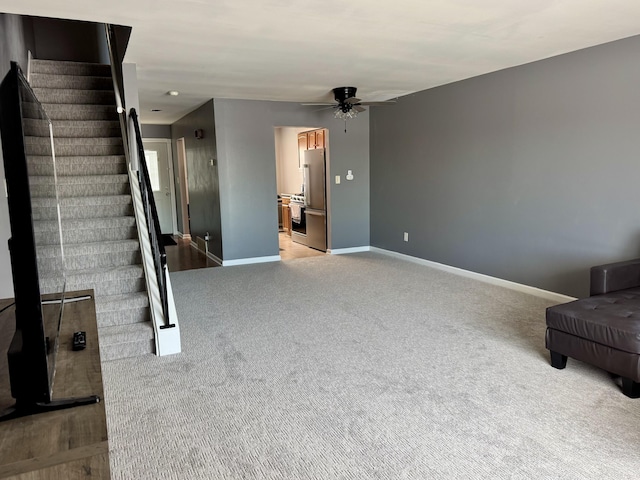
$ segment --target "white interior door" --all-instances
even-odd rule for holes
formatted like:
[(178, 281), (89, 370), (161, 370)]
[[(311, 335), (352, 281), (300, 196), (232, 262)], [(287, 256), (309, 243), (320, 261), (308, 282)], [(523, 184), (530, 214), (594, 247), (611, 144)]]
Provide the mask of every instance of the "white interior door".
[(174, 234), (174, 223), (175, 215), (173, 211), (175, 206), (173, 198), (173, 181), (172, 164), (170, 156), (170, 141), (143, 140), (144, 150), (153, 192), (158, 214), (162, 234)]

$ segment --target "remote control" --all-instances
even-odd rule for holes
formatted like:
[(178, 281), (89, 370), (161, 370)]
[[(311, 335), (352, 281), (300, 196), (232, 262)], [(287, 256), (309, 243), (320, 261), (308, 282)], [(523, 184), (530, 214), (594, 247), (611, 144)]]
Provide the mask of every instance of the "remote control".
[(79, 331), (74, 333), (73, 338), (73, 350), (75, 351), (82, 350), (86, 348), (86, 332), (82, 331)]

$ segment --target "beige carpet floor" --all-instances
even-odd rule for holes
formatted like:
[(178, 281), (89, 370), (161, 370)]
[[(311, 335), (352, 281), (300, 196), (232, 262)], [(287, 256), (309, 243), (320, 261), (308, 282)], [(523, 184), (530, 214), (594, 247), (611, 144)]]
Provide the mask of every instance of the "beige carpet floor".
[(640, 400), (627, 399), (607, 373), (570, 359), (566, 370), (551, 369), (544, 345), (544, 311), (549, 301), (374, 253), (301, 259), (288, 262), (187, 271), (171, 275), (181, 325), (183, 353), (174, 356), (125, 359), (103, 364), (112, 479), (631, 479), (640, 477)]

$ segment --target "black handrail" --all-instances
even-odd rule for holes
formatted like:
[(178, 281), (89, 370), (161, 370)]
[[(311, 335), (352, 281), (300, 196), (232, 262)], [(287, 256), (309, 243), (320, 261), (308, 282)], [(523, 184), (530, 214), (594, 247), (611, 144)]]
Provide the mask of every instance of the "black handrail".
[[(175, 327), (175, 323), (170, 323), (166, 271), (166, 253), (163, 244), (157, 212), (144, 152), (138, 119), (136, 111), (132, 107), (130, 114), (135, 130), (136, 149), (139, 159), (138, 178), (151, 246), (162, 305), (164, 324), (159, 327), (163, 329)], [(128, 165), (130, 164), (130, 142), (127, 124), (127, 118), (123, 92), (123, 73), (121, 61), (117, 55), (117, 37), (114, 26), (110, 24), (105, 24), (105, 30), (111, 65), (111, 69), (117, 110), (120, 123), (126, 160)]]
[(129, 152), (128, 148), (129, 144), (125, 105), (124, 98), (123, 73), (122, 64), (119, 60), (116, 53), (118, 48), (117, 41), (117, 37), (115, 31), (114, 26), (110, 24), (105, 24), (105, 31), (111, 66), (112, 77), (117, 111), (119, 118), (125, 153), (125, 157), (129, 164)]
[(138, 176), (143, 204), (147, 223), (158, 283), (163, 310), (164, 318), (164, 325), (160, 326), (161, 329), (175, 327), (175, 324), (170, 323), (169, 318), (168, 300), (166, 270), (166, 254), (162, 238), (158, 216), (147, 166), (137, 113), (135, 109), (131, 107), (130, 112), (130, 117), (133, 123), (135, 133), (136, 149), (139, 161)]

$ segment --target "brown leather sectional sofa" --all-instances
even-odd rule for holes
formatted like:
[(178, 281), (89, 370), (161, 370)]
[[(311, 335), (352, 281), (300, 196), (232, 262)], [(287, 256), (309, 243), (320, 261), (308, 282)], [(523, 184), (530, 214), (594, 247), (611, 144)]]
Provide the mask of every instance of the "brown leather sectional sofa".
[(622, 378), (622, 392), (632, 398), (640, 398), (640, 259), (592, 267), (591, 272), (590, 296), (582, 299), (548, 308), (546, 312), (546, 348), (550, 350), (552, 366), (559, 369), (565, 368), (568, 357), (592, 364)]

